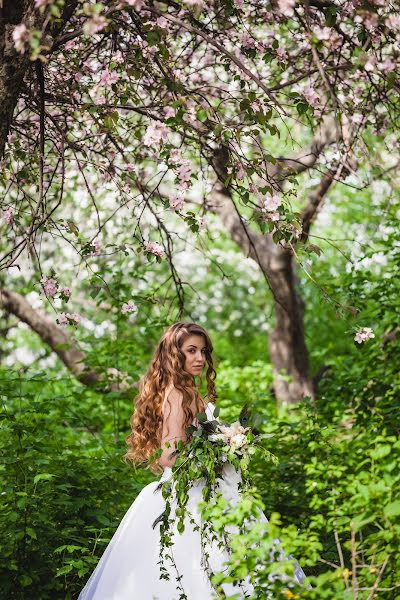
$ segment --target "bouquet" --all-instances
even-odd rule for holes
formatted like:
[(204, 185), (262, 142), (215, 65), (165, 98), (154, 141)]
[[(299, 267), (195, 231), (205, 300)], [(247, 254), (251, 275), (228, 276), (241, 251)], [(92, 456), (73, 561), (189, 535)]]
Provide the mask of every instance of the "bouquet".
[[(172, 553), (168, 553), (168, 548), (173, 546), (173, 530), (175, 523), (178, 532), (183, 533), (185, 526), (185, 518), (188, 517), (194, 528), (199, 530), (199, 524), (186, 508), (189, 498), (189, 491), (192, 486), (201, 485), (203, 502), (199, 503), (198, 509), (200, 513), (203, 565), (212, 576), (207, 560), (208, 556), (206, 545), (211, 539), (215, 541), (219, 535), (219, 545), (229, 551), (229, 545), (225, 536), (221, 540), (221, 530), (217, 536), (212, 524), (218, 511), (230, 510), (227, 501), (223, 499), (219, 487), (219, 482), (227, 471), (233, 469), (239, 474), (238, 481), (239, 497), (247, 498), (247, 502), (242, 504), (248, 508), (241, 511), (242, 522), (251, 520), (260, 505), (257, 494), (249, 473), (250, 458), (258, 452), (269, 460), (277, 462), (277, 458), (261, 445), (261, 435), (257, 427), (259, 416), (251, 414), (247, 403), (241, 410), (238, 420), (230, 424), (221, 422), (218, 418), (220, 408), (215, 406), (212, 420), (208, 420), (206, 412), (197, 413), (198, 427), (192, 425), (187, 428), (188, 440), (186, 444), (179, 440), (176, 450), (170, 456), (177, 456), (170, 478), (160, 482), (155, 491), (161, 490), (165, 501), (165, 511), (153, 522), (153, 529), (160, 522), (160, 563), (161, 578), (169, 579), (169, 574), (165, 566), (165, 557), (174, 563)], [(180, 599), (185, 600), (186, 596), (182, 589)], [(210, 511), (214, 512), (210, 520)], [(177, 581), (179, 587), (180, 581), (178, 576)]]

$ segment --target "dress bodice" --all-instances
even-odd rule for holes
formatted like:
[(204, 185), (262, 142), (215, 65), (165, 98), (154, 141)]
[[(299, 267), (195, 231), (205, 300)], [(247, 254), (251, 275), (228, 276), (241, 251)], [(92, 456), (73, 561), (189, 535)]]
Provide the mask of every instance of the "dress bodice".
[[(208, 419), (210, 420), (214, 418), (214, 412), (215, 406), (212, 402), (208, 402), (205, 411)], [(193, 424), (195, 424), (195, 420), (196, 421), (194, 418)]]

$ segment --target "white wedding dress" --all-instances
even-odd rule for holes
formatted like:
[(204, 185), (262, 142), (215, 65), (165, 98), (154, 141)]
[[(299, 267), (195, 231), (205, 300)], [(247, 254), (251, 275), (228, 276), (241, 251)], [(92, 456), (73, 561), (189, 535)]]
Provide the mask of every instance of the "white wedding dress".
[[(153, 522), (163, 513), (165, 504), (161, 490), (156, 489), (159, 483), (170, 477), (172, 471), (170, 467), (166, 467), (160, 479), (145, 486), (136, 498), (124, 516), (93, 572), (79, 596), (78, 600), (179, 600), (181, 592), (177, 588), (175, 568), (167, 559), (165, 565), (169, 569), (170, 580), (160, 579), (159, 553), (160, 523), (153, 528)], [(185, 521), (185, 528), (182, 534), (175, 531), (172, 551), (175, 564), (182, 578), (181, 584), (188, 600), (215, 600), (220, 597), (215, 591), (205, 570), (202, 566), (202, 553), (199, 530), (194, 530), (187, 517)], [(219, 488), (225, 497), (233, 504), (238, 497), (238, 485), (241, 475), (230, 465), (226, 465)], [(228, 555), (214, 543), (209, 551), (208, 563), (214, 572), (224, 570), (223, 564)], [(253, 587), (249, 582), (241, 587), (228, 583), (222, 586), (227, 597), (238, 593), (237, 599), (250, 597)], [(187, 508), (195, 519), (197, 514), (196, 505), (202, 498), (202, 489), (199, 484), (190, 489)], [(299, 565), (295, 573), (296, 582), (302, 582), (305, 576)], [(208, 419), (213, 419), (214, 405), (209, 401), (206, 411)], [(265, 515), (260, 511), (259, 520), (267, 522)], [(200, 525), (200, 516), (196, 520)]]

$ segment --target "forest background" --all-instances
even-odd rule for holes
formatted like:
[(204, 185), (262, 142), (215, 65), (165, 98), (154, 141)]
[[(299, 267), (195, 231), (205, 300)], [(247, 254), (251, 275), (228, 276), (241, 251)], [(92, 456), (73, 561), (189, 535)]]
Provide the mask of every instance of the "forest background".
[(1, 433), (0, 596), (5, 599), (75, 599), (135, 496), (155, 477), (147, 470), (130, 468), (122, 461), (137, 384), (164, 329), (179, 319), (203, 324), (213, 339), (221, 419), (235, 420), (246, 401), (260, 414), (265, 444), (280, 460), (277, 464), (254, 459), (252, 469), (272, 528), (310, 577), (313, 589), (279, 592), (282, 598), (400, 599), (399, 284), (399, 196), (398, 81), (400, 18), (398, 2), (328, 0), (257, 2), (238, 0), (144, 2), (139, 0), (97, 3), (62, 0), (20, 0), (0, 6), (0, 151), (1, 161), (0, 262), (0, 357)]

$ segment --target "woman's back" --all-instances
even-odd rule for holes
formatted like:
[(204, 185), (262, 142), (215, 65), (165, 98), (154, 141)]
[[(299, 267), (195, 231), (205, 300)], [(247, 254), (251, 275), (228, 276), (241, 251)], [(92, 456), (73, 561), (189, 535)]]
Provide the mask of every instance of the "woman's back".
[[(175, 457), (171, 459), (170, 455), (175, 449), (179, 440), (181, 440), (185, 443), (187, 439), (185, 424), (186, 415), (183, 406), (183, 393), (175, 387), (173, 383), (167, 386), (165, 390), (162, 405), (163, 423), (161, 437), (160, 446), (163, 451), (159, 459), (159, 464), (163, 467), (172, 467), (176, 459)], [(199, 412), (195, 405), (195, 401), (192, 400), (191, 409), (194, 416)], [(204, 401), (202, 400), (203, 406), (201, 410), (207, 411)], [(196, 419), (194, 418), (192, 423), (196, 425)]]

